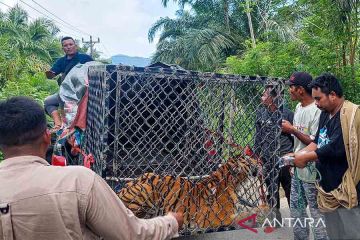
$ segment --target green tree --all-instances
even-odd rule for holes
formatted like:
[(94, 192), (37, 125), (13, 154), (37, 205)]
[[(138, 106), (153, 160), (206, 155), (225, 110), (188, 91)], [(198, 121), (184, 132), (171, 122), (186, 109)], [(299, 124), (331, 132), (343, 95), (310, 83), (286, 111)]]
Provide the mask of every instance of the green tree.
[(30, 21), (29, 20), (27, 12), (17, 5), (0, 15), (0, 63), (2, 67), (0, 70), (0, 87), (4, 85), (5, 81), (21, 77), (19, 75), (28, 73), (33, 74), (39, 71), (45, 70), (51, 62), (62, 54), (62, 51), (56, 35), (59, 31), (59, 30), (54, 23), (44, 18), (40, 18)]
[(52, 22), (44, 18), (40, 18), (29, 21), (28, 13), (17, 5), (6, 12), (0, 15), (0, 94), (1, 98), (14, 95), (20, 95), (33, 96), (35, 99), (42, 100), (41, 98), (57, 90), (56, 84), (49, 81), (45, 82), (43, 72), (49, 68), (49, 64), (62, 53), (60, 44), (56, 35), (60, 31)]
[(302, 0), (300, 1), (291, 1), (289, 5), (279, 1), (258, 2), (257, 7), (259, 12), (257, 20), (259, 24), (258, 33), (259, 42), (255, 48), (251, 48), (249, 43), (244, 51), (227, 59), (226, 64), (228, 71), (244, 74), (267, 75), (282, 77), (288, 77), (293, 71), (298, 70), (308, 71), (315, 76), (328, 71), (333, 73), (340, 78), (347, 98), (360, 104), (360, 98), (357, 93), (360, 89), (360, 80), (357, 76), (359, 72), (359, 61), (357, 54), (359, 50), (358, 41), (359, 30), (358, 25), (358, 20), (359, 1), (333, 0), (322, 0), (316, 1)]
[[(284, 40), (295, 39), (292, 27), (296, 25), (290, 21), (283, 21), (286, 15), (278, 10), (283, 7), (291, 8), (286, 0), (256, 0), (258, 1), (247, 0), (173, 0), (180, 6), (175, 19), (166, 18), (162, 18), (155, 23), (149, 30), (149, 42), (154, 41), (156, 34), (160, 33), (156, 52), (153, 57), (153, 61), (163, 61), (171, 63), (179, 64), (186, 68), (210, 71), (221, 68), (227, 57), (235, 54), (239, 55), (247, 50), (249, 40), (252, 48), (256, 48), (256, 42), (267, 40), (275, 36), (279, 40), (281, 36)], [(163, 5), (166, 7), (170, 0), (162, 0)]]
[(153, 41), (156, 33), (161, 29), (162, 30), (156, 52), (153, 56), (153, 61), (160, 61), (177, 64), (189, 69), (193, 69), (210, 70), (220, 65), (226, 56), (225, 53), (235, 47), (235, 41), (234, 37), (226, 32), (221, 31), (221, 28), (211, 27), (207, 26), (205, 19), (201, 19), (194, 17), (191, 13), (184, 10), (178, 12), (178, 19), (162, 18), (156, 22), (149, 31), (149, 40)]
[[(199, 0), (197, 1), (177, 1), (180, 6), (175, 19), (165, 18), (161, 18), (153, 25), (149, 31), (149, 42), (154, 41), (156, 34), (160, 32), (159, 43), (158, 41), (157, 50), (153, 57), (153, 61), (161, 61), (178, 64), (189, 69), (211, 71), (221, 66), (227, 56), (233, 54), (242, 47), (240, 38), (243, 37), (242, 31), (235, 22), (238, 18), (234, 17), (237, 13), (233, 4), (228, 1), (213, 1)], [(184, 4), (191, 6), (191, 10), (184, 10)], [(165, 6), (169, 1), (163, 1)]]
[(0, 24), (0, 33), (9, 36), (9, 41), (12, 47), (18, 49), (20, 54), (26, 56), (34, 56), (48, 63), (52, 62), (54, 58), (58, 56), (61, 51), (60, 47), (57, 41), (56, 35), (59, 31), (52, 21), (43, 18), (39, 18), (29, 22), (27, 12), (17, 5), (11, 9), (4, 15)]

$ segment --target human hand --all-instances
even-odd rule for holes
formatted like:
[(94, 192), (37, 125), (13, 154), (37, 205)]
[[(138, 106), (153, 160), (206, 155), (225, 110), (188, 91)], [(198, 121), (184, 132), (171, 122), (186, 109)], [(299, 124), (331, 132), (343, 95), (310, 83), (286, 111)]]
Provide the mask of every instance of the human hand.
[(288, 157), (295, 157), (295, 153), (288, 153), (282, 156), (285, 157), (285, 156)]
[(294, 164), (295, 167), (302, 168), (306, 167), (306, 166), (308, 162), (308, 160), (305, 153), (301, 152), (300, 153), (296, 153), (295, 155)]
[(282, 132), (290, 134), (293, 134), (295, 130), (295, 128), (290, 122), (286, 120), (282, 120)]
[(46, 77), (49, 79), (51, 79), (55, 77), (56, 76), (54, 72), (50, 70), (49, 70), (45, 72)]
[(182, 213), (176, 212), (169, 212), (167, 215), (171, 216), (175, 218), (178, 224), (178, 229), (181, 229), (184, 222), (184, 218)]

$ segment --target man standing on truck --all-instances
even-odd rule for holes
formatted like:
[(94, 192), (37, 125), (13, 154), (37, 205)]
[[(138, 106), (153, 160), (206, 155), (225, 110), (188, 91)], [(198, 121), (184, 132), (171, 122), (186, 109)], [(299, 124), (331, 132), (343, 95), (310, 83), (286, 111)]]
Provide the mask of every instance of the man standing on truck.
[[(66, 55), (58, 59), (49, 71), (46, 71), (46, 75), (48, 79), (51, 79), (60, 74), (62, 75), (58, 81), (59, 86), (66, 76), (75, 65), (79, 64), (83, 64), (87, 62), (93, 61), (92, 57), (86, 54), (80, 53), (78, 52), (78, 48), (75, 41), (72, 37), (65, 37), (61, 39), (62, 48), (65, 54)], [(44, 102), (44, 106), (46, 113), (52, 117), (54, 122), (54, 132), (62, 127), (62, 123), (60, 114), (58, 109), (61, 104), (61, 100), (58, 93), (50, 96), (46, 98)]]

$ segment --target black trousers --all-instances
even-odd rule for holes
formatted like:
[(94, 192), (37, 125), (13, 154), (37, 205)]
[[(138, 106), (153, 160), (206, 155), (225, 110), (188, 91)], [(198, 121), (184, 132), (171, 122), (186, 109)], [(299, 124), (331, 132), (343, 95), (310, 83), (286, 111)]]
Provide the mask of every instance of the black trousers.
[[(277, 217), (281, 217), (279, 212), (280, 206), (280, 196), (279, 191), (280, 183), (284, 190), (286, 198), (287, 198), (288, 205), (290, 206), (291, 181), (290, 166), (285, 166), (287, 167), (283, 167), (278, 170), (266, 168), (269, 170), (264, 172), (265, 182), (268, 191), (267, 192), (267, 198), (268, 204), (272, 207), (276, 207), (275, 211)], [(277, 173), (278, 171), (278, 175), (277, 177)]]

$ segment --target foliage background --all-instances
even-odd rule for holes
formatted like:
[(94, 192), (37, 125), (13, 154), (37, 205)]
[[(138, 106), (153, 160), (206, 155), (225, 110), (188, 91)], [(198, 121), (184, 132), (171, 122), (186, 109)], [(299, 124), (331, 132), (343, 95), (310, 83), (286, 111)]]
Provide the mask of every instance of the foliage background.
[[(153, 62), (160, 61), (181, 66), (185, 69), (247, 75), (269, 76), (287, 78), (295, 71), (307, 71), (315, 77), (324, 72), (332, 72), (340, 79), (344, 88), (346, 98), (356, 103), (360, 103), (360, 90), (359, 19), (360, 1), (345, 0), (186, 0), (171, 0), (180, 6), (175, 18), (162, 17), (148, 30), (148, 38), (150, 43), (159, 37), (156, 51), (152, 57)], [(0, 12), (0, 100), (10, 96), (23, 95), (29, 96), (42, 103), (46, 96), (53, 94), (58, 90), (57, 82), (46, 80), (43, 72), (49, 68), (57, 58), (63, 55), (60, 43), (59, 28), (51, 21), (45, 18), (31, 19), (26, 11), (17, 5), (4, 12)], [(161, 0), (165, 8), (170, 0)], [(87, 51), (89, 46), (82, 46), (81, 51)], [(97, 52), (94, 58), (99, 58), (101, 53)]]
[[(360, 103), (360, 92), (359, 61), (359, 19), (360, 1), (344, 0), (192, 0), (173, 0), (180, 6), (176, 18), (160, 18), (149, 31), (149, 40), (153, 41), (156, 34), (160, 37), (156, 52), (153, 56), (153, 61), (160, 61), (180, 65), (187, 69), (206, 71), (217, 71), (249, 75), (269, 76), (287, 78), (295, 71), (307, 71), (316, 77), (324, 72), (332, 72), (340, 79), (344, 88), (346, 98), (356, 103)], [(165, 7), (170, 0), (162, 0)]]
[[(360, 103), (360, 98), (359, 55), (359, 1), (339, 0), (172, 0), (178, 3), (179, 9), (175, 18), (161, 17), (148, 31), (149, 42), (159, 37), (156, 51), (153, 56), (153, 61), (161, 61), (173, 64), (178, 64), (187, 69), (227, 73), (270, 76), (288, 78), (293, 71), (307, 71), (316, 76), (329, 70), (341, 79), (347, 99)], [(58, 88), (55, 81), (46, 80), (43, 74), (62, 53), (60, 42), (59, 29), (52, 21), (44, 18), (30, 19), (27, 12), (17, 5), (4, 12), (0, 12), (0, 98), (3, 99), (10, 96), (23, 95), (31, 96), (41, 102), (46, 96), (56, 92)], [(165, 8), (170, 0), (161, 0)], [(80, 50), (87, 51), (88, 46), (83, 46)], [(98, 51), (95, 57), (101, 57)]]

